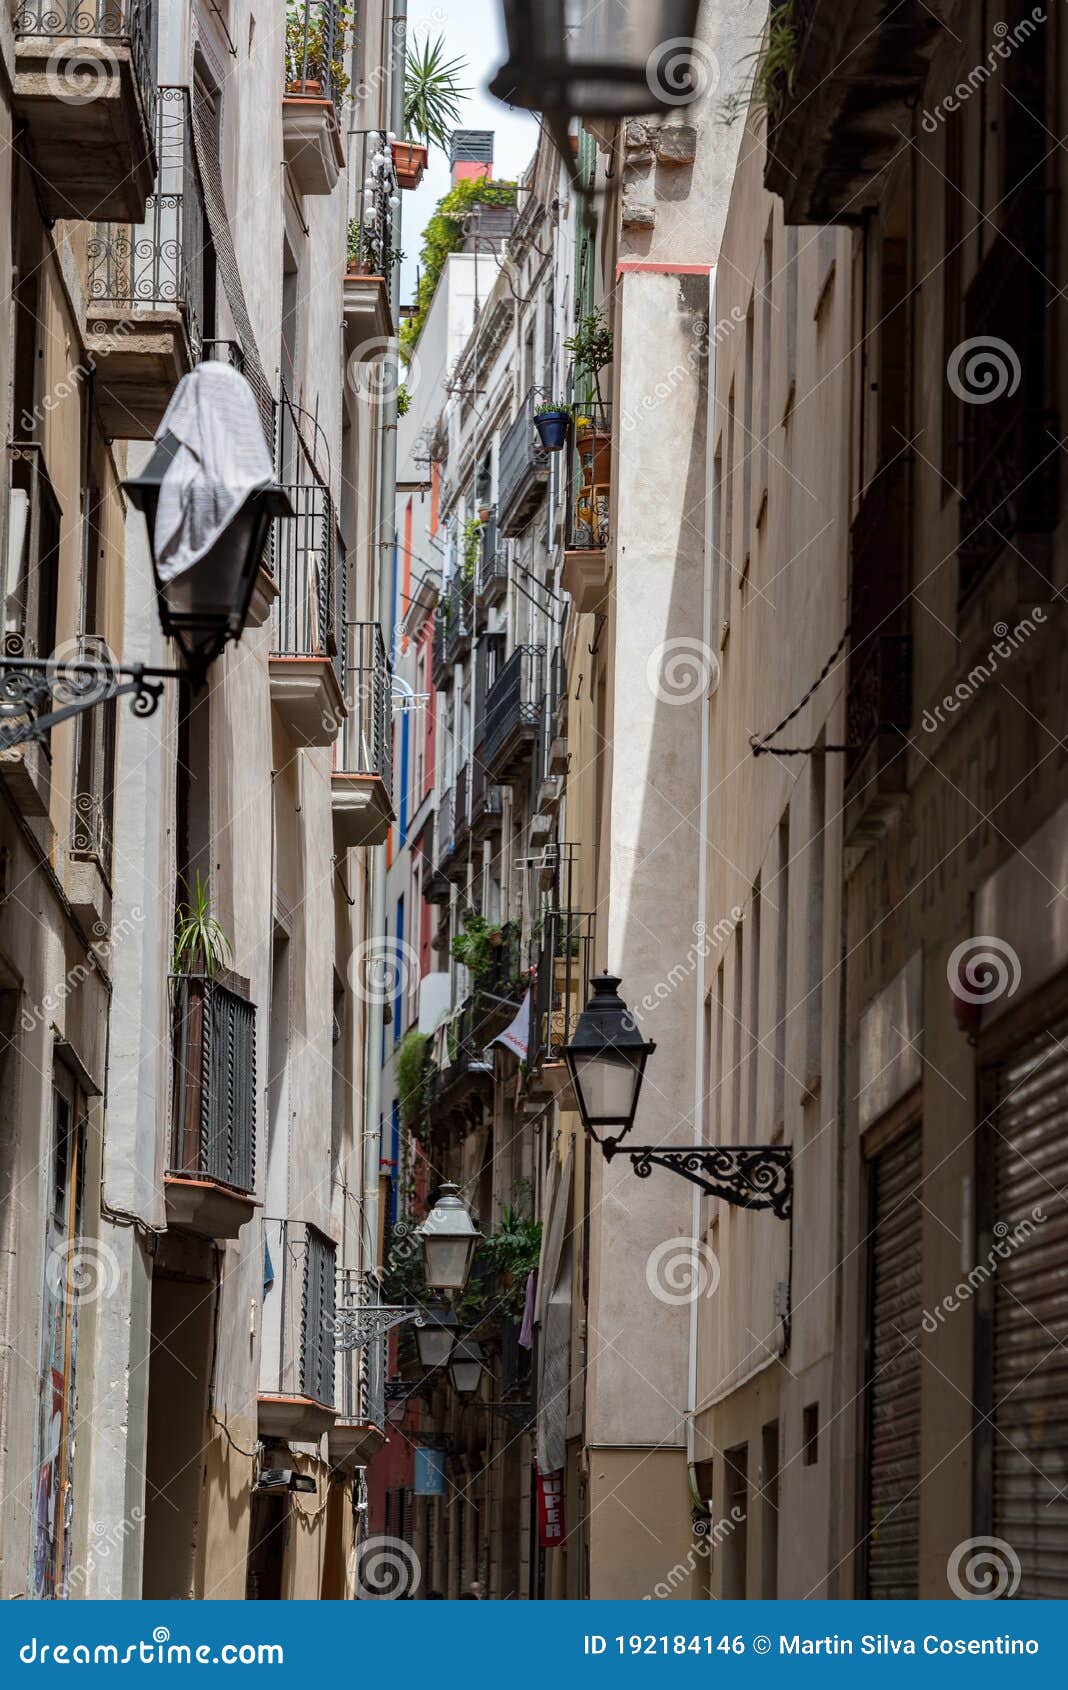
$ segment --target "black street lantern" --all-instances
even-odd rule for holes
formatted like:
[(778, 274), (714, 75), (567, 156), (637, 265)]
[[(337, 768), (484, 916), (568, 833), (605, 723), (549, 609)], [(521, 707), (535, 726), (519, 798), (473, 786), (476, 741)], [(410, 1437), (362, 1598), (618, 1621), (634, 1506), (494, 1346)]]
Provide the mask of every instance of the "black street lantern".
[(287, 494), (275, 484), (251, 489), (213, 543), (192, 566), (168, 579), (161, 575), (156, 546), (156, 522), (162, 484), (179, 448), (176, 438), (163, 432), (143, 473), (122, 483), (132, 503), (145, 515), (157, 594), (160, 621), (164, 634), (174, 638), (185, 658), (194, 687), (201, 685), (208, 667), (230, 641), (241, 640), (271, 523), (275, 518), (295, 515)]
[(657, 1046), (644, 1040), (619, 993), (620, 978), (602, 973), (591, 980), (593, 993), (577, 1023), (571, 1043), (562, 1048), (585, 1129), (598, 1143), (614, 1146), (632, 1129), (646, 1063)]
[(490, 84), (490, 91), (504, 102), (564, 118), (623, 118), (690, 103), (708, 83), (712, 57), (695, 40), (700, 0), (600, 0), (597, 5), (579, 4), (574, 0), (503, 0), (508, 58)]
[(462, 1396), (472, 1396), (479, 1388), (483, 1371), (482, 1346), (475, 1338), (460, 1338), (455, 1341), (449, 1365), (449, 1376), (454, 1389)]
[(785, 1144), (758, 1144), (733, 1147), (696, 1145), (622, 1145), (633, 1125), (645, 1066), (656, 1045), (643, 1040), (618, 991), (619, 978), (605, 974), (592, 979), (593, 994), (578, 1021), (572, 1041), (563, 1050), (585, 1130), (601, 1145), (606, 1162), (618, 1155), (630, 1160), (633, 1173), (647, 1179), (655, 1166), (665, 1168), (732, 1205), (755, 1210), (770, 1209), (779, 1219), (790, 1219), (793, 1193), (791, 1150)]
[(444, 1366), (449, 1360), (452, 1353), (459, 1323), (458, 1317), (450, 1306), (442, 1300), (425, 1306), (422, 1312), (422, 1322), (415, 1328), (415, 1338), (419, 1362), (425, 1368), (430, 1369)]

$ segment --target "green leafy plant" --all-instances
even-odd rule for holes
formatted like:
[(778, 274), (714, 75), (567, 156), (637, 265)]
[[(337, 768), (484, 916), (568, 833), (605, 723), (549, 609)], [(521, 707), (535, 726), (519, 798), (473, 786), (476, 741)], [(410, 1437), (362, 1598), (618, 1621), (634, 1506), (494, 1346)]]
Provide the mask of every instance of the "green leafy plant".
[(186, 892), (186, 901), (179, 904), (176, 913), (173, 965), (174, 974), (203, 974), (212, 979), (221, 968), (228, 966), (232, 953), (230, 943), (217, 919), (211, 914), (209, 891), (198, 870), (191, 893), (187, 882), (182, 882)]
[(324, 35), (322, 9), (316, 8), (309, 17), (307, 4), (300, 0), (288, 0), (285, 28), (286, 72), (287, 83), (296, 84), (306, 80), (328, 84), (335, 104), (340, 104), (349, 88), (349, 78), (345, 69), (345, 54), (347, 35), (353, 20), (353, 8), (347, 4), (337, 4), (334, 9), (335, 29), (331, 57)]
[(473, 912), (469, 912), (463, 917), (464, 931), (453, 939), (450, 946), (450, 953), (453, 959), (467, 968), (476, 983), (493, 971), (495, 953), (501, 942), (502, 929), (500, 925), (487, 922), (485, 918)]
[(566, 401), (554, 400), (540, 403), (535, 407), (534, 412), (535, 417), (546, 415), (565, 414), (570, 414), (570, 408)]
[(599, 381), (600, 371), (613, 360), (613, 336), (601, 312), (596, 311), (580, 317), (574, 334), (565, 340), (564, 347), (574, 358), (576, 376), (584, 376), (592, 381), (598, 404), (602, 403)]
[(396, 1050), (394, 1064), (400, 1114), (405, 1126), (413, 1130), (421, 1123), (425, 1107), (429, 1046), (429, 1037), (413, 1028), (404, 1035)]
[(464, 524), (462, 542), (462, 578), (464, 585), (471, 585), (475, 577), (475, 572), (482, 552), (483, 524), (479, 518), (475, 517), (467, 520)]
[(406, 416), (411, 408), (411, 393), (405, 384), (401, 384), (398, 388), (396, 398), (397, 416)]
[(404, 253), (387, 245), (383, 246), (380, 237), (354, 217), (348, 224), (347, 239), (347, 254), (349, 263), (358, 266), (372, 274), (388, 276), (390, 269), (404, 260)]
[(447, 151), (451, 131), (459, 121), (462, 102), (472, 91), (458, 80), (468, 69), (466, 60), (461, 57), (446, 60), (444, 36), (440, 34), (435, 42), (425, 41), (421, 47), (409, 44), (405, 64), (404, 91), (404, 138)]
[(765, 107), (769, 119), (772, 123), (780, 117), (787, 99), (793, 91), (799, 42), (799, 36), (794, 9), (794, 0), (782, 0), (771, 12), (766, 39), (758, 57), (754, 79), (754, 94)]
[(409, 358), (419, 336), (448, 256), (463, 245), (466, 220), (478, 204), (509, 206), (516, 204), (516, 183), (477, 177), (458, 181), (440, 200), (424, 230), (420, 254), (420, 273), (412, 315), (401, 324), (399, 334), (400, 349), (403, 356)]
[(481, 1244), (476, 1253), (467, 1287), (457, 1306), (458, 1313), (473, 1323), (495, 1316), (514, 1321), (521, 1320), (524, 1310), (527, 1277), (539, 1264), (543, 1224), (527, 1217), (516, 1207), (505, 1205), (502, 1209), (498, 1226)]

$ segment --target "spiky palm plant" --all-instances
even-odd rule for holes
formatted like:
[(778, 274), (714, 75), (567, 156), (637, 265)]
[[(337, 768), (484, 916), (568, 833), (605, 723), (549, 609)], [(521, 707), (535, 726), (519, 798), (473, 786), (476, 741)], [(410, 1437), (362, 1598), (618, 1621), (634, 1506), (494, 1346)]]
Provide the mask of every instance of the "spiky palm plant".
[(447, 150), (451, 130), (459, 120), (462, 101), (472, 90), (458, 80), (467, 70), (467, 62), (461, 57), (446, 60), (444, 35), (432, 43), (428, 40), (408, 51), (405, 68), (404, 107), (404, 131), (406, 139), (419, 141), (428, 147), (436, 145), (443, 151)]

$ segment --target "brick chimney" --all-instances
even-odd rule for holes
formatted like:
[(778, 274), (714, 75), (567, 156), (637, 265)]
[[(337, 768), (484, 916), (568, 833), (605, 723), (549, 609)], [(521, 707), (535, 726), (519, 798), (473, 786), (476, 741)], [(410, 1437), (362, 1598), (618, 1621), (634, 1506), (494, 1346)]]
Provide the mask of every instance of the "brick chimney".
[(493, 175), (493, 151), (494, 131), (458, 129), (452, 132), (450, 143), (450, 158), (452, 182), (456, 184), (460, 181), (481, 177), (488, 178)]

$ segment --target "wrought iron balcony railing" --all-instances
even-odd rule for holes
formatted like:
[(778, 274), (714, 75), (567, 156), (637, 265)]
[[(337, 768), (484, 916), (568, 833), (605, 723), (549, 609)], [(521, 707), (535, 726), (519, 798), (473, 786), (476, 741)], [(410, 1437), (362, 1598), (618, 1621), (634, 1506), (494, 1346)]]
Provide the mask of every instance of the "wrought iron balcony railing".
[(458, 773), (455, 781), (453, 814), (454, 820), (454, 836), (460, 842), (469, 830), (469, 766), (465, 763)]
[(173, 977), (173, 1024), (174, 1080), (171, 1155), (172, 1174), (212, 1180), (242, 1193), (253, 1193), (255, 1182), (256, 1072), (256, 1012), (253, 1004), (219, 980), (200, 975)]
[(454, 576), (445, 590), (438, 613), (443, 626), (444, 658), (446, 665), (450, 665), (460, 659), (469, 648), (473, 626), (473, 590), (471, 581), (465, 581), (459, 573)]
[(0, 556), (0, 581), (3, 587), (3, 654), (9, 657), (48, 658), (53, 653), (56, 638), (61, 510), (41, 447), (38, 443), (17, 441), (7, 445), (8, 491), (6, 532)]
[[(385, 1382), (387, 1358), (387, 1336), (384, 1330), (359, 1347), (339, 1347), (336, 1353), (337, 1379), (337, 1410), (342, 1420), (385, 1429)], [(382, 1304), (381, 1287), (375, 1275), (351, 1268), (338, 1269), (337, 1297), (339, 1306), (372, 1308)]]
[(911, 722), (912, 696), (912, 640), (909, 634), (880, 634), (869, 639), (860, 650), (856, 663), (851, 665), (846, 705), (848, 754), (846, 761), (846, 778), (848, 782), (862, 762), (868, 750), (881, 734), (889, 735), (888, 756), (892, 758), (900, 749)]
[(525, 528), (543, 495), (549, 472), (549, 455), (541, 445), (534, 427), (534, 395), (532, 391), (524, 401), (501, 443), (498, 474), (498, 523), (500, 533), (505, 536), (518, 535)]
[[(76, 718), (75, 786), (71, 838), (71, 859), (94, 862), (110, 883), (112, 858), (115, 760), (116, 700), (110, 699)], [(115, 662), (106, 640), (100, 635), (86, 634), (79, 637), (78, 660), (98, 666), (102, 674)]]
[(349, 263), (366, 274), (380, 276), (388, 282), (400, 255), (393, 247), (394, 203), (399, 193), (389, 139), (385, 131), (371, 130), (358, 132), (353, 138), (359, 144), (351, 165), (358, 185), (356, 211), (349, 228)]
[(603, 551), (608, 542), (611, 486), (611, 451), (612, 445), (610, 407), (599, 403), (583, 409), (571, 430), (567, 450), (567, 472), (566, 545), (569, 550)]
[(349, 713), (342, 735), (339, 768), (342, 772), (376, 776), (383, 782), (387, 798), (392, 798), (392, 676), (379, 624), (370, 622), (348, 622), (345, 645), (348, 656), (346, 700)]
[(182, 312), (192, 352), (199, 356), (204, 310), (203, 254), (207, 246), (207, 226), (203, 196), (194, 150), (187, 88), (164, 85), (158, 89), (155, 123), (157, 162), (156, 187), (147, 202), (145, 220), (139, 224), (96, 224), (87, 246), (89, 309), (114, 308), (132, 312), (173, 308)]
[(480, 836), (490, 833), (499, 826), (503, 810), (503, 787), (487, 780), (482, 747), (476, 749), (472, 762), (471, 778), (470, 828), (473, 834)]
[(272, 656), (288, 656), (330, 657), (342, 691), (346, 680), (345, 624), (343, 615), (344, 573), (341, 544), (331, 494), (323, 482), (313, 479), (285, 486), (295, 515), (277, 519), (272, 536), (272, 567), (280, 590), (273, 608)]
[(348, 84), (345, 66), (346, 48), (343, 7), (334, 0), (291, 0), (286, 12), (285, 39), (285, 73), (287, 87), (295, 92), (319, 94), (333, 103), (339, 116)]
[(454, 808), (454, 787), (448, 784), (441, 790), (436, 815), (436, 832), (434, 858), (434, 868), (437, 873), (455, 852)]
[(525, 644), (516, 647), (487, 693), (483, 757), (488, 777), (507, 783), (523, 750), (533, 742), (545, 707), (544, 650), (542, 646)]
[(531, 1034), (532, 1060), (540, 1062), (561, 1060), (562, 1047), (569, 1042), (588, 998), (594, 947), (594, 914), (568, 909), (553, 909), (543, 916), (541, 949), (538, 954)]
[(147, 120), (151, 124), (155, 105), (157, 14), (155, 0), (14, 0), (13, 25), (15, 38), (47, 38), (55, 43), (128, 45)]
[(265, 1273), (264, 1324), (260, 1390), (284, 1397), (300, 1397), (332, 1409), (335, 1404), (336, 1255), (335, 1244), (311, 1224), (282, 1219), (265, 1219)]

